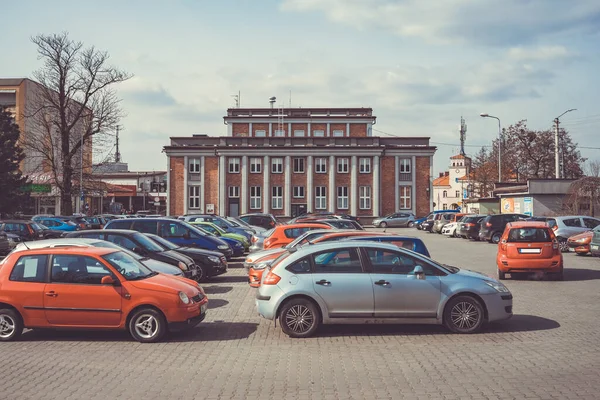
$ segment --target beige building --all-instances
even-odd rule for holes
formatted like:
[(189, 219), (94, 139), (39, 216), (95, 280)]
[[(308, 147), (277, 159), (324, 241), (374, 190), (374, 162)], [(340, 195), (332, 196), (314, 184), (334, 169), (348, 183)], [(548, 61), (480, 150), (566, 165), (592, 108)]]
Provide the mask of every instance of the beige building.
[(450, 161), (449, 170), (439, 174), (439, 177), (433, 180), (433, 194), (434, 210), (453, 210), (459, 208), (463, 208), (463, 200), (469, 198), (472, 191), (472, 185), (468, 177), (471, 166), (471, 159), (462, 154), (451, 156)]

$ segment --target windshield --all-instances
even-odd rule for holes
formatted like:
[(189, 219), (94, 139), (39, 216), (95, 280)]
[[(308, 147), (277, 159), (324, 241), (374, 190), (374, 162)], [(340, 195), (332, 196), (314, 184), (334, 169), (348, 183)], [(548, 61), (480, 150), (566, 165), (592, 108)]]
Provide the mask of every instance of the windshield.
[(149, 269), (141, 263), (131, 256), (122, 251), (111, 253), (101, 257), (105, 260), (119, 272), (126, 280), (130, 281), (144, 279), (157, 274)]
[(177, 249), (180, 247), (173, 243), (161, 237), (156, 235), (151, 235), (153, 236), (149, 236), (149, 238), (161, 246), (167, 249), (172, 250)]
[(164, 249), (144, 235), (140, 233), (137, 233), (133, 235), (133, 237), (145, 250), (152, 252), (160, 252), (164, 251)]
[(111, 242), (105, 241), (98, 241), (91, 244), (95, 247), (108, 248), (119, 250), (129, 255), (137, 260), (141, 260), (144, 258), (143, 257), (127, 249), (121, 247)]

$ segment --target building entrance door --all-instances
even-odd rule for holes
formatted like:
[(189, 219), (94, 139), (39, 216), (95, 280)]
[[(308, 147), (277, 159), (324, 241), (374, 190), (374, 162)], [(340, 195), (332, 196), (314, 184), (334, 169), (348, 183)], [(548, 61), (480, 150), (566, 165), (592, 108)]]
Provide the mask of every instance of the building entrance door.
[(231, 217), (235, 217), (239, 216), (239, 199), (230, 199), (229, 202), (228, 213), (227, 215)]
[(307, 204), (292, 204), (291, 207), (291, 217), (294, 218), (307, 212)]

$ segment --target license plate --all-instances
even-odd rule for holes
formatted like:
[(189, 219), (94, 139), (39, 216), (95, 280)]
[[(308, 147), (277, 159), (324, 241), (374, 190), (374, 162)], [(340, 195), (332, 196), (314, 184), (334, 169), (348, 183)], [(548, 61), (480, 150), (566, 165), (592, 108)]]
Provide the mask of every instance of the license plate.
[(537, 248), (520, 248), (519, 251), (519, 253), (524, 254), (537, 254), (541, 253), (541, 249)]
[(202, 305), (201, 308), (201, 313), (205, 313), (207, 309), (207, 303), (206, 303)]
[(598, 250), (599, 248), (599, 246), (597, 245), (592, 245), (589, 247), (593, 250)]

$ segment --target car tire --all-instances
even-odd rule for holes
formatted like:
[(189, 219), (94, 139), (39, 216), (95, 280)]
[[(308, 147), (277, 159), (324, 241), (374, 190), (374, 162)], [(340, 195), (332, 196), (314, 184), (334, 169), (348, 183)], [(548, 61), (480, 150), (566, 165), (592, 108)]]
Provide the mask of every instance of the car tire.
[(207, 275), (203, 266), (199, 265), (198, 268), (198, 273), (194, 279), (198, 282), (207, 282), (209, 278)]
[(22, 319), (20, 315), (16, 310), (9, 308), (0, 309), (0, 341), (10, 341), (15, 340), (21, 336), (24, 327)]
[(298, 298), (287, 301), (283, 306), (279, 314), (279, 321), (283, 332), (290, 337), (295, 338), (306, 338), (311, 336), (315, 333), (319, 326), (320, 320), (320, 313), (316, 305), (309, 300), (301, 298)]
[(380, 228), (386, 228), (388, 226), (386, 222), (381, 222), (379, 225)]
[(453, 298), (445, 305), (443, 322), (445, 326), (451, 331), (455, 333), (469, 334), (478, 332), (480, 330), (484, 323), (485, 316), (483, 307), (479, 301), (473, 297), (465, 295), (461, 295)]
[(502, 271), (499, 269), (497, 269), (497, 276), (499, 280), (505, 280), (506, 278), (506, 273)]
[(416, 226), (417, 230), (422, 230), (422, 228), (420, 224), (417, 224), (417, 228)]
[(567, 239), (563, 238), (558, 238), (559, 250), (560, 248), (561, 253), (564, 253), (569, 251), (569, 247), (567, 241)]
[(500, 242), (502, 235), (500, 232), (494, 232), (491, 237), (491, 241), (490, 242), (494, 244), (498, 244)]
[(408, 222), (407, 226), (408, 228), (412, 228), (414, 227), (414, 223), (415, 222), (412, 221)]
[(162, 313), (152, 308), (141, 308), (134, 312), (129, 319), (128, 325), (128, 329), (132, 337), (139, 342), (144, 343), (152, 343), (161, 340), (167, 331), (167, 323)]

